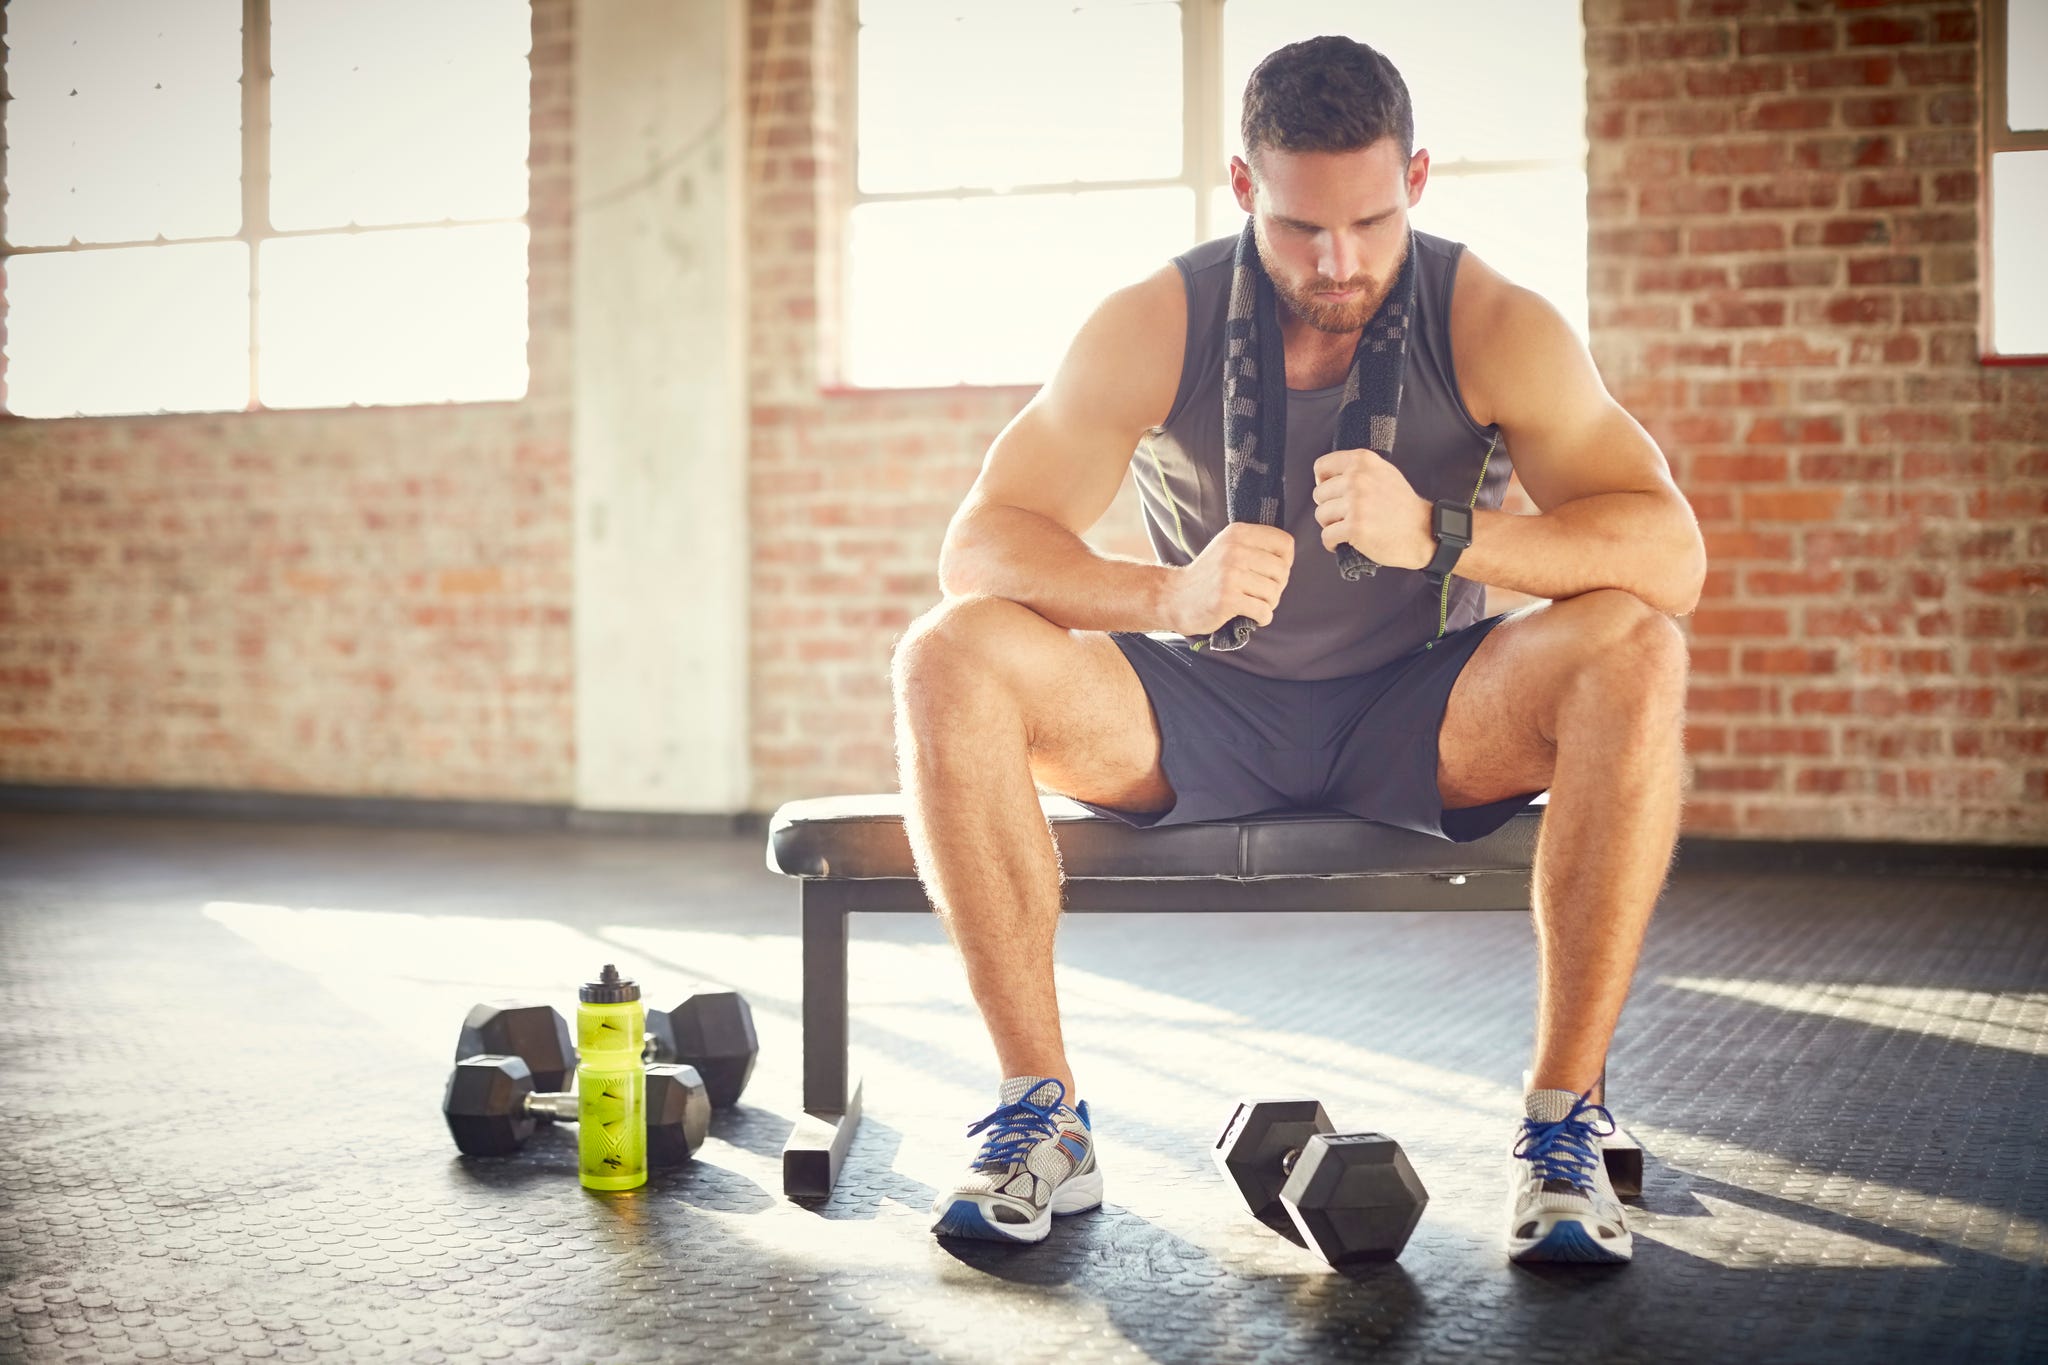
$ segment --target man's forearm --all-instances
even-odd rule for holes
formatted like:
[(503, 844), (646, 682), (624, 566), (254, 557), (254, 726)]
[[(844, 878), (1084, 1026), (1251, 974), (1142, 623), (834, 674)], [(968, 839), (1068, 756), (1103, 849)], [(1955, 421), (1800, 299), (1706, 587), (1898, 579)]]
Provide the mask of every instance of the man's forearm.
[(957, 529), (956, 543), (949, 543), (941, 554), (941, 586), (949, 596), (990, 595), (1017, 601), (1059, 626), (1070, 629), (1142, 633), (1170, 628), (1162, 606), (1172, 567), (1101, 554), (1057, 522), (1019, 508), (993, 505), (976, 512)]
[[(1455, 576), (1548, 599), (1568, 597), (1601, 588), (1626, 590), (1667, 614), (1684, 615), (1696, 607), (1705, 567), (1704, 546), (1688, 505), (1653, 493), (1621, 492), (1594, 495), (1560, 504), (1534, 517), (1489, 509), (1474, 509), (1473, 542), (1460, 556), (1452, 572)], [(1434, 536), (1427, 531), (1429, 503), (1424, 504), (1424, 526), (1433, 554)]]

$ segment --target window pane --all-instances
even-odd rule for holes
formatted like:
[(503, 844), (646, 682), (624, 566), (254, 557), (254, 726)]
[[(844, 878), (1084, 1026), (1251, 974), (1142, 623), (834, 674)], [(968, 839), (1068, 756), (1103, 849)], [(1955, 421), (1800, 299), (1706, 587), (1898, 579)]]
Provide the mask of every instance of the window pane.
[(2048, 70), (2048, 6), (2020, 0), (2007, 6), (2007, 127), (2014, 131), (2048, 131), (2048, 81), (2042, 80), (2042, 73)]
[(1241, 233), (1245, 221), (1248, 216), (1238, 204), (1229, 184), (1212, 187), (1210, 194), (1210, 238), (1225, 236), (1235, 236)]
[(1455, 159), (1584, 159), (1584, 34), (1579, 0), (1453, 0), (1427, 5), (1379, 0), (1229, 0), (1224, 9), (1223, 72), (1223, 145), (1227, 154), (1241, 155), (1242, 97), (1253, 67), (1273, 50), (1318, 34), (1341, 34), (1372, 45), (1396, 66), (1410, 92), (1417, 149), (1428, 148), (1435, 163)]
[(529, 140), (531, 16), (524, 0), (274, 0), (272, 37), (271, 222), (279, 230), (521, 216), (526, 212)]
[(8, 412), (33, 418), (243, 410), (249, 399), (249, 275), (246, 243), (230, 242), (125, 248), (11, 257), (6, 264)]
[(240, 147), (241, 0), (164, 0), (141, 7), (128, 0), (14, 0), (6, 5), (5, 236), (15, 246), (61, 245), (73, 238), (89, 243), (218, 236), (236, 233), (241, 222)]
[(1182, 188), (865, 204), (851, 213), (848, 382), (866, 387), (1043, 382), (1049, 378), (1082, 321), (1109, 291), (1139, 281), (1192, 244), (1193, 198)]
[(1182, 164), (1180, 19), (1177, 3), (1084, 6), (1031, 4), (978, 5), (964, 18), (910, 17), (916, 6), (896, 5), (859, 31), (857, 175), (860, 189), (869, 193), (1177, 176)]
[(1432, 174), (1409, 218), (1416, 229), (1464, 243), (1515, 284), (1534, 290), (1557, 306), (1584, 341), (1588, 336), (1586, 176), (1582, 168), (1569, 167), (1540, 171), (1461, 176)]
[[(979, 15), (991, 7), (990, 0), (859, 0), (859, 22), (863, 24), (910, 24), (940, 22)], [(1004, 8), (1020, 13), (1043, 17), (1063, 15), (1076, 10), (1100, 10), (1162, 4), (1177, 4), (1177, 0), (1002, 0)]]
[(259, 382), (264, 406), (286, 408), (519, 399), (526, 390), (528, 228), (522, 223), (279, 239), (262, 244), (259, 262)]
[(1992, 202), (1993, 350), (2002, 355), (2048, 355), (2048, 252), (2042, 251), (2042, 223), (2048, 220), (2048, 152), (1997, 153), (1992, 159)]

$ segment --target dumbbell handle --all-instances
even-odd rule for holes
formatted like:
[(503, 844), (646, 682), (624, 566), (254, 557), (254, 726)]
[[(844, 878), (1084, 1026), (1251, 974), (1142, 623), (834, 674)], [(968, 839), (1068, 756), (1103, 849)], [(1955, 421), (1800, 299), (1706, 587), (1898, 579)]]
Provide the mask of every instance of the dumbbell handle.
[(550, 1093), (549, 1092), (529, 1093), (524, 1098), (524, 1108), (528, 1114), (569, 1122), (577, 1122), (579, 1115), (579, 1097), (573, 1092)]

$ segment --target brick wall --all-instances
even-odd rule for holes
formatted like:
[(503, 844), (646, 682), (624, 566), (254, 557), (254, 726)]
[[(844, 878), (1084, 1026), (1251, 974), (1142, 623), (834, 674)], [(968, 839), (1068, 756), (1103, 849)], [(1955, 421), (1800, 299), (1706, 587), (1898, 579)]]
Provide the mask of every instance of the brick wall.
[(1693, 643), (1687, 831), (1769, 836), (2025, 843), (2048, 834), (2048, 369), (1977, 362), (1979, 88), (1978, 9), (1974, 4), (1700, 0), (1587, 0), (1593, 351), (1611, 388), (1661, 443), (1707, 537), (1711, 572), (1699, 610), (1686, 621)]
[[(1657, 437), (1707, 531), (1712, 577), (1695, 615), (1687, 830), (1742, 835), (2031, 842), (2048, 833), (2048, 524), (2048, 372), (1975, 362), (1977, 69), (1974, 5), (1587, 0), (1594, 354), (1611, 388)], [(0, 780), (567, 801), (574, 787), (568, 423), (570, 0), (535, 0), (531, 395), (521, 404), (0, 424)], [(935, 562), (946, 521), (1029, 388), (854, 392), (833, 387), (837, 201), (840, 0), (752, 0), (748, 77), (756, 811), (803, 794), (894, 789), (887, 656), (906, 625), (939, 598)], [(1129, 480), (1089, 541), (1107, 553), (1150, 559)]]
[(566, 802), (573, 789), (572, 603), (568, 384), (572, 7), (568, 0), (533, 0), (529, 397), (518, 403), (39, 421), (0, 418), (0, 781)]

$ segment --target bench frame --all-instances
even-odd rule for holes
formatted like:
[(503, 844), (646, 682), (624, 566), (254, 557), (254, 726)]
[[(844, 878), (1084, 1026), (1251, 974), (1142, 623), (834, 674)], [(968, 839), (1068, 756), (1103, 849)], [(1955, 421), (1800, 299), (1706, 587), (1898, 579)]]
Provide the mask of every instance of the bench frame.
[[(925, 890), (917, 878), (800, 878), (802, 958), (803, 1111), (783, 1150), (784, 1194), (795, 1200), (829, 1199), (862, 1114), (862, 1085), (849, 1066), (848, 951), (853, 913), (931, 913)], [(1224, 876), (1065, 879), (1061, 893), (1066, 913), (1330, 912), (1475, 910), (1530, 911), (1530, 871), (1521, 869), (1244, 877)], [(1640, 1194), (1642, 1149), (1623, 1131), (1606, 1140), (1606, 1160), (1618, 1194)]]

